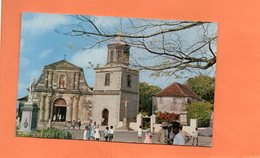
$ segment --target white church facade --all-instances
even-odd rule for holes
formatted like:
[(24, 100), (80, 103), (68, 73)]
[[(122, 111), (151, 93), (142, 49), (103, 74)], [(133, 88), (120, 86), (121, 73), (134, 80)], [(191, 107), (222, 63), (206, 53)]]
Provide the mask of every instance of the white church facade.
[[(135, 121), (135, 118), (138, 113), (139, 105), (139, 71), (133, 68), (129, 67), (130, 46), (120, 41), (116, 41), (113, 43), (108, 45), (108, 54), (106, 66), (96, 68), (96, 77), (95, 84), (93, 88), (88, 85), (82, 68), (75, 65), (65, 60), (60, 61), (44, 66), (42, 73), (38, 79), (33, 85), (33, 103), (38, 106), (37, 128), (43, 128), (47, 127), (51, 124), (56, 125), (65, 125), (65, 122), (81, 121), (83, 125), (91, 122), (95, 122), (100, 125), (105, 126), (113, 126), (117, 128), (123, 126), (123, 121), (126, 115), (128, 121)], [(129, 101), (126, 107), (125, 102), (126, 98)], [(90, 78), (94, 76), (86, 76)]]

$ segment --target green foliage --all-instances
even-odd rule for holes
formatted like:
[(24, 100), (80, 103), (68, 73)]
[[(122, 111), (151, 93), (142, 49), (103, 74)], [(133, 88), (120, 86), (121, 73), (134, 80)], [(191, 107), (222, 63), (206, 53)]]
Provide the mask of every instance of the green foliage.
[(207, 76), (201, 75), (193, 78), (189, 78), (186, 82), (189, 87), (201, 98), (212, 103), (214, 103), (214, 93), (215, 83), (215, 79)]
[(141, 82), (139, 85), (139, 91), (140, 95), (139, 100), (139, 111), (142, 112), (147, 112), (149, 116), (150, 115), (152, 114), (152, 96), (161, 90), (161, 88), (157, 87), (159, 86), (149, 85), (149, 84), (145, 82)]
[(55, 128), (52, 127), (47, 129), (41, 130), (33, 131), (29, 133), (16, 132), (16, 135), (22, 137), (26, 137), (43, 138), (47, 138), (64, 139), (72, 139), (72, 134), (69, 132), (65, 130), (62, 130)]
[(41, 138), (51, 138), (66, 139), (72, 139), (72, 137), (71, 133), (67, 131), (54, 128), (50, 128), (40, 131), (38, 136), (37, 137), (39, 136)]
[(16, 136), (21, 137), (34, 137), (33, 132), (29, 133), (24, 133), (17, 131), (16, 132)]
[(201, 127), (208, 127), (210, 123), (211, 115), (213, 107), (213, 105), (211, 103), (207, 102), (195, 102), (193, 103), (187, 107), (187, 114), (188, 120), (193, 119), (198, 119), (198, 126)]

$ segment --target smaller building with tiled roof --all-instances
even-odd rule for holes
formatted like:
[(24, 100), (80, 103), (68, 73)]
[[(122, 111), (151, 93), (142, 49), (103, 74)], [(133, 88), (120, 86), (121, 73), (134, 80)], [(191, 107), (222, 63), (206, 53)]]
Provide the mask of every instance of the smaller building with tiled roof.
[(198, 95), (194, 92), (186, 85), (175, 82), (173, 83), (164, 89), (160, 91), (153, 96), (153, 112), (167, 112), (171, 113), (173, 112), (176, 114), (184, 113), (186, 110), (186, 108), (190, 103), (198, 101), (202, 101), (201, 100)]

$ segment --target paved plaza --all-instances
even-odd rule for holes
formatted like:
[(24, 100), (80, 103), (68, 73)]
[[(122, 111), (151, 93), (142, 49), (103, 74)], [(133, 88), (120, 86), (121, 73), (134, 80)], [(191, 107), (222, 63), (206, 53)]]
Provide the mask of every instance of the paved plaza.
[[(114, 136), (114, 137), (113, 141), (118, 142), (125, 142), (138, 143), (137, 136), (137, 132), (135, 131), (115, 131)], [(207, 147), (211, 146), (212, 137), (209, 137), (199, 136), (199, 146), (207, 146)], [(79, 140), (83, 140), (83, 135), (84, 131), (83, 130), (75, 129), (73, 130), (68, 130), (73, 134), (73, 138)], [(159, 134), (155, 133), (152, 138), (152, 142), (157, 144), (158, 143), (157, 141), (158, 135)], [(102, 134), (101, 141), (105, 141), (103, 135), (103, 131), (101, 131)], [(187, 144), (187, 145), (191, 145), (192, 144), (192, 140), (190, 140)], [(143, 134), (143, 138), (144, 140), (144, 135), (146, 134)]]

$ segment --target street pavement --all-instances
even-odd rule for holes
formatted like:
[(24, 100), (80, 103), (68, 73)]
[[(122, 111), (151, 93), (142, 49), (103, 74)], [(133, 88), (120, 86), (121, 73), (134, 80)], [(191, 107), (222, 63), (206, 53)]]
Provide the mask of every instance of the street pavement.
[[(135, 131), (115, 131), (114, 133), (114, 137), (113, 141), (118, 142), (123, 142), (138, 143), (137, 134), (137, 132)], [(197, 146), (205, 146), (210, 147), (211, 145), (212, 137), (200, 136), (199, 137), (199, 145)], [(84, 131), (82, 130), (76, 129), (72, 129), (74, 130), (69, 130), (72, 134), (74, 139), (81, 140), (83, 140), (83, 135)], [(153, 143), (158, 144), (157, 140), (158, 136), (158, 135), (156, 132), (154, 135), (153, 133), (152, 141)], [(101, 131), (102, 135), (100, 142), (101, 141), (105, 141), (104, 137), (103, 136), (103, 131)], [(187, 145), (192, 145), (192, 139), (186, 144)], [(145, 134), (143, 134), (143, 139), (144, 141)]]

